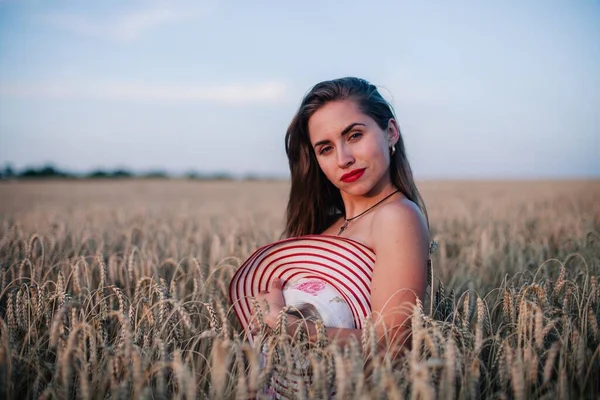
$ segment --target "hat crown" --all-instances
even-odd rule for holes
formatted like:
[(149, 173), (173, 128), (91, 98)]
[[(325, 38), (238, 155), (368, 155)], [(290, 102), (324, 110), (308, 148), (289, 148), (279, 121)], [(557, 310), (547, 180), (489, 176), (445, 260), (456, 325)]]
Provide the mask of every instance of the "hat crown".
[(284, 287), (283, 292), (285, 303), (290, 309), (291, 313), (309, 320), (322, 320), (324, 325), (328, 327), (341, 328), (350, 328), (354, 327), (354, 319), (351, 308), (338, 291), (324, 280), (313, 278), (302, 278), (295, 281), (291, 281)]

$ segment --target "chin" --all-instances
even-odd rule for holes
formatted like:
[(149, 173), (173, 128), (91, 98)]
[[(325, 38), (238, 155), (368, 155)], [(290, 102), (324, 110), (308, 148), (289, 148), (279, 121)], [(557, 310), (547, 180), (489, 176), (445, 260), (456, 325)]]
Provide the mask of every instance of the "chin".
[(364, 184), (360, 183), (361, 184), (356, 184), (347, 186), (344, 188), (340, 188), (341, 191), (343, 191), (348, 194), (354, 196), (366, 196), (373, 188), (373, 186), (368, 184)]

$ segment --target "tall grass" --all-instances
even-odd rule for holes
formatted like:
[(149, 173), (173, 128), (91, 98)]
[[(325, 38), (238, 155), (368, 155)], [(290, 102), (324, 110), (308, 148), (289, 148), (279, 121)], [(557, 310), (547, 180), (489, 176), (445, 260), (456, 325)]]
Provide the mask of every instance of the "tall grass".
[(596, 182), (487, 183), (427, 182), (420, 185), (428, 206), (433, 235), (440, 245), (433, 258), (433, 277), (429, 299), (413, 313), (412, 349), (399, 359), (378, 351), (371, 323), (362, 338), (343, 347), (321, 335), (317, 343), (308, 343), (301, 330), (294, 340), (278, 331), (266, 338), (268, 353), (266, 368), (259, 368), (259, 345), (246, 343), (228, 299), (227, 286), (238, 265), (257, 247), (279, 238), (288, 186), (280, 183), (108, 182), (104, 183), (16, 183), (0, 185), (0, 361), (0, 395), (5, 398), (187, 398), (237, 398), (264, 397), (260, 391), (274, 374), (296, 369), (292, 351), (302, 355), (311, 366), (312, 379), (289, 396), (301, 398), (327, 397), (334, 388), (339, 398), (445, 398), (600, 398), (600, 184)]

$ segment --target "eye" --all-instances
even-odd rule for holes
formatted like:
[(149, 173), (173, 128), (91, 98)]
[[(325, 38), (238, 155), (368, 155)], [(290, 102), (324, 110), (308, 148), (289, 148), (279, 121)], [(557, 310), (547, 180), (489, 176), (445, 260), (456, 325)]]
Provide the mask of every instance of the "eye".
[(350, 141), (351, 140), (355, 140), (359, 139), (362, 135), (362, 133), (360, 132), (355, 132), (349, 136)]
[(321, 155), (325, 155), (327, 154), (331, 151), (332, 147), (330, 146), (325, 146), (320, 150), (319, 154)]

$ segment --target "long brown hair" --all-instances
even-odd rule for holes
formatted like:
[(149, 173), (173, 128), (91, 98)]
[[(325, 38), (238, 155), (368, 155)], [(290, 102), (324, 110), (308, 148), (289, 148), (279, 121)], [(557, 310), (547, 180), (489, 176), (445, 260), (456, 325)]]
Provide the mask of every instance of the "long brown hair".
[[(375, 86), (363, 79), (351, 77), (317, 83), (303, 99), (299, 109), (288, 127), (285, 139), (286, 150), (291, 174), (291, 187), (286, 216), (286, 226), (283, 236), (292, 237), (310, 234), (319, 234), (329, 227), (345, 210), (340, 191), (326, 177), (319, 167), (309, 136), (308, 121), (313, 114), (328, 102), (343, 100), (354, 100), (361, 111), (375, 121), (381, 129), (386, 130), (390, 119), (396, 119), (392, 107), (381, 95)], [(418, 205), (427, 220), (426, 207), (414, 181), (412, 171), (408, 161), (401, 133), (396, 145), (396, 152), (390, 159), (390, 174), (392, 183), (410, 200)]]

